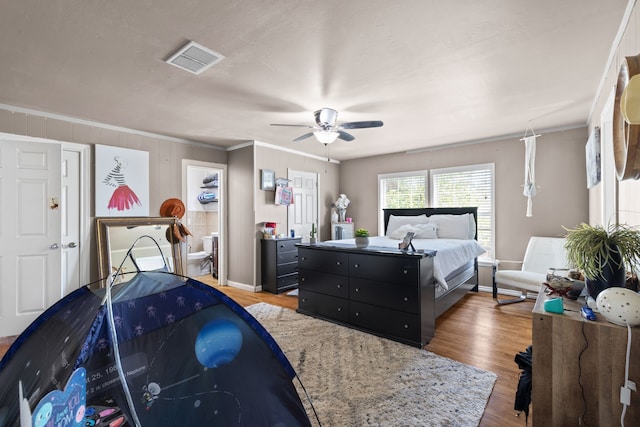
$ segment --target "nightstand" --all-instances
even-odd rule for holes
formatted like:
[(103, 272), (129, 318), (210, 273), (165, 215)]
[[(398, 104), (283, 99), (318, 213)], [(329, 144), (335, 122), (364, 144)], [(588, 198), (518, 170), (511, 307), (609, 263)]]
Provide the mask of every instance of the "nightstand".
[(295, 238), (261, 239), (261, 254), (262, 290), (274, 293), (279, 293), (297, 287), (298, 283), (298, 250), (295, 244), (301, 242), (301, 237)]

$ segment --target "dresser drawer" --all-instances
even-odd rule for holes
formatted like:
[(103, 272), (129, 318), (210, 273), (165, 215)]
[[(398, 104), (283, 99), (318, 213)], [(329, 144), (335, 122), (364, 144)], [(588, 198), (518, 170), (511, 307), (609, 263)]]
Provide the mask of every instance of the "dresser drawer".
[(298, 282), (300, 287), (305, 289), (311, 291), (347, 299), (349, 295), (348, 277), (340, 275), (318, 272), (320, 271), (311, 270), (300, 268), (298, 274)]
[(351, 301), (349, 308), (349, 322), (355, 326), (361, 327), (378, 333), (416, 342), (420, 342), (421, 338), (420, 321), (420, 316), (416, 314), (410, 314), (376, 306)]
[(348, 254), (339, 252), (316, 250), (303, 248), (299, 248), (299, 253), (298, 261), (300, 268), (319, 271), (330, 271), (333, 273), (346, 275), (348, 272)]
[(278, 276), (290, 274), (295, 273), (298, 271), (298, 265), (297, 261), (292, 263), (284, 264), (278, 264), (276, 268), (276, 275)]
[(348, 300), (318, 293), (299, 288), (298, 310), (305, 313), (332, 319), (341, 322), (345, 323), (349, 321)]
[(301, 239), (288, 239), (284, 240), (277, 240), (276, 248), (278, 252), (288, 252), (295, 251), (297, 250), (296, 243), (300, 243)]
[(356, 277), (384, 282), (397, 283), (416, 283), (419, 276), (419, 258), (405, 257), (382, 256), (362, 254), (349, 254), (349, 276)]
[(374, 305), (387, 307), (395, 310), (399, 310), (410, 313), (418, 314), (420, 310), (419, 290), (416, 284), (408, 285), (400, 285), (357, 278), (350, 278), (349, 287), (349, 299), (355, 301)]
[(279, 291), (284, 289), (285, 288), (290, 287), (294, 287), (298, 282), (298, 275), (296, 274), (291, 274), (289, 275), (281, 276), (277, 278), (277, 288)]
[(279, 250), (277, 253), (276, 260), (277, 264), (282, 264), (286, 263), (297, 262), (298, 258), (298, 254), (297, 250), (284, 252)]

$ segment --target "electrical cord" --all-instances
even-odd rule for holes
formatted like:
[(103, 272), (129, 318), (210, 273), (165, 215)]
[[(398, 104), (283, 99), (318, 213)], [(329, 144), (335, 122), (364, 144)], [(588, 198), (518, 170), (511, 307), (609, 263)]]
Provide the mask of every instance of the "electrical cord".
[[(627, 344), (625, 366), (625, 377), (624, 388), (629, 388), (629, 365), (631, 346), (632, 334), (630, 325), (627, 323), (628, 334), (627, 339)], [(621, 427), (624, 427), (624, 419), (628, 405), (623, 402), (623, 408), (620, 421)], [(630, 390), (629, 393), (630, 396)]]
[(587, 406), (584, 387), (581, 380), (582, 370), (581, 360), (583, 354), (589, 346), (589, 343), (585, 331), (585, 326), (586, 320), (582, 318), (582, 323), (581, 330), (585, 343), (585, 345), (579, 354), (578, 359), (578, 383), (580, 387), (581, 391), (581, 395), (583, 404), (583, 411), (581, 416), (579, 420), (579, 425), (583, 425), (589, 427), (585, 420), (585, 418), (587, 411)]

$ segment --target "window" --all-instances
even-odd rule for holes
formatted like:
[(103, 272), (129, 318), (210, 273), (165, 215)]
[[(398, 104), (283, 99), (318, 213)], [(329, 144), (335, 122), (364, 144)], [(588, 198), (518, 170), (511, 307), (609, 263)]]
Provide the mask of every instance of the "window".
[(384, 228), (384, 217), (382, 209), (389, 208), (419, 208), (428, 206), (437, 207), (461, 207), (478, 206), (477, 222), (478, 236), (478, 241), (487, 251), (487, 255), (494, 259), (494, 163), (449, 168), (386, 174), (378, 175), (379, 189), (379, 234), (383, 236)]
[[(386, 208), (420, 208), (426, 206), (427, 198), (427, 179), (428, 171), (424, 170), (422, 171), (417, 171), (398, 173), (384, 174), (378, 175), (379, 187), (379, 212)], [(382, 213), (379, 218), (379, 234), (383, 236), (384, 226), (384, 219)]]
[(478, 232), (478, 242), (487, 250), (487, 254), (493, 259), (494, 253), (494, 164), (481, 164), (443, 169), (434, 169), (430, 171), (431, 192), (430, 206), (439, 207), (453, 207), (478, 206), (477, 226)]

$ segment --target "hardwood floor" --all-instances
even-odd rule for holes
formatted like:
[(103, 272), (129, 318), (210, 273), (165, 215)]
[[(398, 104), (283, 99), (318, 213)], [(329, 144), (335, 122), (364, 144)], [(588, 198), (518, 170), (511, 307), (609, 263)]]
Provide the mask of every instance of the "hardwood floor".
[[(481, 427), (499, 426), (504, 427), (516, 426), (520, 427), (525, 425), (524, 413), (519, 418), (513, 409), (515, 394), (519, 377), (519, 370), (514, 358), (517, 353), (524, 350), (532, 341), (532, 318), (533, 300), (505, 306), (496, 306), (489, 293), (470, 293), (440, 317), (437, 322), (435, 338), (424, 348), (434, 353), (446, 357), (496, 373), (498, 378), (480, 424)], [(216, 280), (207, 275), (198, 279), (227, 294), (242, 306), (263, 302), (295, 310), (297, 306), (297, 298), (285, 295), (276, 295), (264, 292), (255, 293), (218, 285)], [(4, 354), (13, 340), (12, 338), (0, 338), (0, 355)]]

